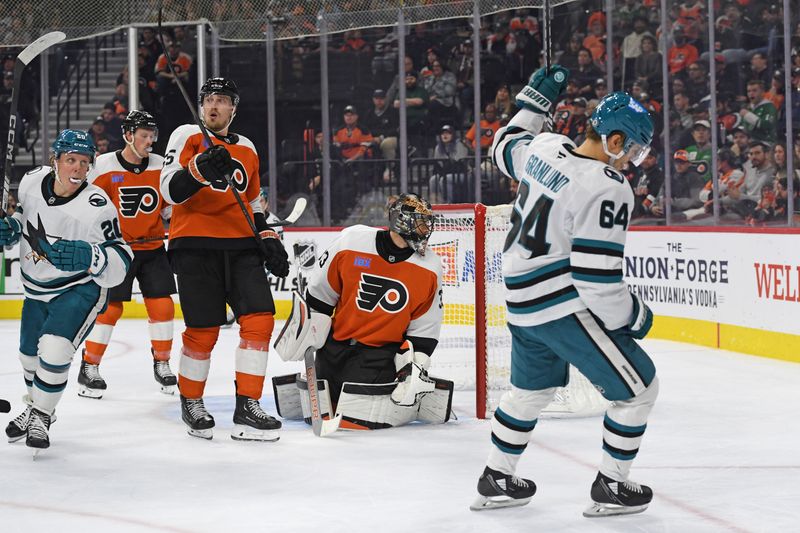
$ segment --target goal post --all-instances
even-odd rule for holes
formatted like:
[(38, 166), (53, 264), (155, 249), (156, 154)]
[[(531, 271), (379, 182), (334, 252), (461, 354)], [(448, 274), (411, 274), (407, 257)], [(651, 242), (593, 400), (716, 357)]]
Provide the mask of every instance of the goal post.
[[(479, 418), (489, 418), (498, 405), (503, 393), (510, 389), (511, 336), (507, 327), (502, 266), (502, 255), (505, 239), (510, 227), (511, 205), (489, 206), (481, 204), (438, 204), (434, 206), (435, 226), (428, 248), (442, 258), (443, 322), (439, 345), (432, 358), (431, 375), (453, 380), (457, 390), (475, 390), (475, 415)], [(604, 412), (608, 403), (576, 369), (570, 367), (570, 381), (567, 387), (558, 389), (555, 401), (545, 409), (544, 416), (591, 416)]]

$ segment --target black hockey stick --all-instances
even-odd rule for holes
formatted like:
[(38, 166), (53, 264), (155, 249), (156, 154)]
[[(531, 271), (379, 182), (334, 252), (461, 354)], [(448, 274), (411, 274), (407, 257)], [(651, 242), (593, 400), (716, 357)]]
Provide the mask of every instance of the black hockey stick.
[(8, 200), (15, 153), (17, 115), (22, 77), (25, 68), (42, 52), (53, 45), (64, 40), (66, 36), (63, 32), (55, 31), (43, 35), (30, 44), (17, 55), (14, 71), (14, 84), (12, 90), (11, 104), (9, 114), (9, 125), (5, 161), (3, 169), (3, 191), (0, 218), (5, 217), (8, 206)]
[[(196, 108), (176, 72), (174, 66), (173, 62), (165, 46), (162, 33), (162, 22), (163, 0), (158, 11), (158, 40), (170, 71), (187, 105), (193, 116), (195, 123), (198, 125), (206, 143), (209, 148), (214, 146), (206, 129), (197, 112)], [(225, 174), (225, 179), (235, 198), (250, 228), (254, 238), (263, 257), (266, 258), (268, 254), (252, 218), (248, 212), (239, 192), (236, 187), (231, 174)]]
[[(294, 224), (300, 217), (303, 213), (307, 205), (307, 200), (302, 197), (298, 197), (291, 212), (285, 219), (275, 222), (266, 224), (266, 227), (270, 228), (281, 227)], [(168, 239), (168, 234), (159, 236), (145, 237), (136, 239), (129, 241), (125, 241), (127, 245), (158, 241)]]
[(543, 43), (545, 55), (545, 63), (546, 73), (549, 74), (551, 63), (552, 42), (551, 9), (550, 0), (544, 0), (544, 14), (543, 18), (544, 38), (544, 43)]

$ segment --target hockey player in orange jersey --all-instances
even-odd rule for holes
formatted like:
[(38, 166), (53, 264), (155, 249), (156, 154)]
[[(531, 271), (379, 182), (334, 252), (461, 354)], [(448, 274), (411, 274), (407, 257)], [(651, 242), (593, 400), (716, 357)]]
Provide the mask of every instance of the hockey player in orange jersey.
[[(426, 247), (433, 228), (433, 216), (430, 204), (415, 194), (403, 194), (389, 206), (389, 230), (362, 226), (350, 227), (322, 254), (308, 284), (306, 299), (313, 320), (321, 315), (333, 316), (330, 332), (316, 355), (317, 379), (327, 380), (331, 406), (324, 397), (320, 405), (342, 415), (341, 427), (353, 429), (376, 429), (400, 425), (418, 418), (441, 422), (448, 419), (452, 383), (429, 377), (427, 373), (431, 357), (438, 343), (443, 311), (441, 296), (441, 258)], [(281, 352), (280, 340), (276, 347), (285, 360), (302, 359), (304, 350)], [(443, 399), (438, 409), (422, 404), (427, 395)]]
[(109, 291), (108, 309), (97, 317), (95, 325), (86, 341), (78, 379), (80, 396), (100, 399), (108, 386), (99, 373), (99, 365), (112, 335), (113, 328), (123, 312), (123, 302), (131, 301), (133, 280), (138, 280), (148, 315), (154, 378), (164, 393), (173, 395), (177, 379), (169, 367), (173, 335), (174, 304), (171, 295), (177, 291), (163, 241), (164, 223), (170, 219), (171, 207), (165, 203), (159, 191), (160, 173), (164, 158), (150, 152), (158, 134), (156, 122), (152, 115), (144, 111), (132, 110), (123, 122), (122, 133), (126, 148), (99, 156), (89, 176), (89, 181), (104, 190), (117, 208), (123, 238), (134, 250), (134, 259), (123, 282)]
[[(235, 354), (235, 383), (236, 403), (232, 436), (236, 440), (276, 441), (281, 423), (265, 413), (259, 404), (266, 372), (269, 343), (274, 323), (274, 304), (264, 267), (280, 278), (289, 273), (288, 257), (276, 233), (267, 226), (259, 199), (259, 158), (250, 139), (228, 131), (239, 104), (238, 88), (233, 81), (223, 78), (209, 78), (200, 90), (201, 117), (214, 145), (208, 147), (199, 126), (191, 124), (178, 127), (170, 137), (161, 176), (161, 192), (173, 208), (169, 239), (169, 256), (178, 284), (178, 291), (186, 328), (183, 333), (178, 385), (181, 397), (182, 417), (190, 435), (211, 439), (215, 422), (204, 406), (203, 395), (210, 366), (210, 356), (218, 337), (220, 326), (226, 323), (226, 303), (232, 308), (240, 326), (240, 342)], [(226, 178), (231, 178), (260, 234), (264, 251), (263, 255)]]

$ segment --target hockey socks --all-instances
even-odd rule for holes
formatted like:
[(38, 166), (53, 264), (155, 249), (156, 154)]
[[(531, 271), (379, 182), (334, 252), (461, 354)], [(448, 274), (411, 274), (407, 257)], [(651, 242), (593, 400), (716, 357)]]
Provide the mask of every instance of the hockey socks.
[(170, 296), (159, 298), (144, 298), (144, 301), (148, 316), (148, 326), (151, 342), (153, 356), (156, 361), (168, 361), (170, 357), (174, 332), (173, 320), (174, 318), (174, 302)]
[(251, 398), (259, 399), (262, 394), (268, 358), (269, 343), (274, 324), (273, 314), (268, 313), (258, 313), (239, 316), (240, 332), (240, 343), (236, 350), (235, 355), (237, 394)]
[(183, 343), (180, 359), (178, 384), (181, 395), (194, 400), (202, 398), (210, 367), (210, 356), (219, 334), (219, 327), (201, 328), (187, 327), (182, 335)]
[(92, 365), (99, 365), (112, 335), (113, 329), (123, 312), (123, 302), (109, 302), (106, 311), (98, 316), (92, 329), (86, 340), (85, 347), (83, 354), (83, 360)]

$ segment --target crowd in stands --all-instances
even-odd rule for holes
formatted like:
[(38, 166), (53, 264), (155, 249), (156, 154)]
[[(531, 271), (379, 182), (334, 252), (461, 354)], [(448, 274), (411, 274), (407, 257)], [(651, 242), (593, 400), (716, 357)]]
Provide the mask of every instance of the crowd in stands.
[[(783, 14), (782, 3), (768, 0), (718, 0), (715, 21), (709, 21), (707, 4), (699, 0), (669, 1), (668, 28), (661, 28), (660, 4), (654, 0), (615, 0), (612, 44), (614, 71), (607, 74), (607, 22), (602, 0), (580, 0), (555, 7), (553, 61), (571, 69), (570, 83), (554, 111), (553, 130), (581, 143), (588, 119), (600, 99), (608, 93), (608, 82), (631, 93), (652, 115), (657, 129), (652, 152), (640, 168), (625, 169), (636, 199), (634, 217), (638, 223), (661, 223), (669, 206), (673, 221), (707, 223), (713, 212), (712, 158), (717, 157), (721, 220), (733, 223), (764, 224), (785, 222), (787, 209), (800, 210), (800, 171), (787, 177), (786, 154), (795, 152), (795, 168), (800, 167), (800, 137), (786, 139), (785, 118), (789, 113), (796, 133), (800, 130), (800, 11)], [(517, 9), (484, 17), (480, 33), (480, 116), (474, 116), (475, 87), (472, 30), (468, 18), (410, 25), (405, 41), (404, 73), (398, 75), (397, 38), (393, 27), (350, 31), (329, 35), (328, 53), (341, 59), (330, 75), (352, 82), (341, 95), (332, 87), (331, 136), (333, 206), (345, 216), (360, 196), (377, 187), (398, 182), (400, 84), (404, 84), (411, 182), (436, 202), (469, 201), (474, 195), (474, 155), (479, 145), (485, 158), (496, 131), (515, 115), (514, 95), (544, 59), (539, 9)], [(141, 106), (159, 119), (160, 149), (174, 128), (191, 120), (151, 27), (140, 30), (138, 82)], [(320, 39), (307, 37), (276, 42), (278, 99), (318, 102), (319, 74), (312, 66), (319, 63)], [(318, 119), (310, 128), (279, 124), (279, 139), (304, 145), (300, 153), (286, 149), (278, 155), (281, 163), (302, 159), (303, 166), (280, 165), (279, 190), (321, 198), (321, 136)], [(127, 110), (128, 72), (119, 74), (114, 100), (107, 103), (91, 128), (99, 146), (111, 151), (120, 148), (119, 119)], [(167, 31), (168, 51), (190, 93), (194, 95), (196, 41), (191, 28), (177, 27)], [(508, 202), (515, 194), (514, 186), (486, 160), (481, 167), (487, 203)], [(299, 3), (277, 29), (289, 33), (314, 21)], [(790, 16), (792, 69), (784, 73), (783, 19)], [(194, 3), (167, 2), (178, 20), (192, 20)], [(711, 145), (711, 92), (716, 94), (717, 152)], [(791, 110), (785, 105), (784, 80), (789, 75), (794, 93)], [(670, 165), (671, 199), (666, 199), (665, 166)], [(717, 40), (709, 47), (707, 25), (714, 24)], [(788, 180), (793, 179), (795, 199), (787, 199)], [(663, 80), (661, 63), (666, 59), (669, 77)], [(714, 69), (717, 86), (711, 87), (709, 70)], [(240, 114), (236, 121), (262, 120)], [(306, 105), (308, 113), (319, 117), (319, 110)]]

